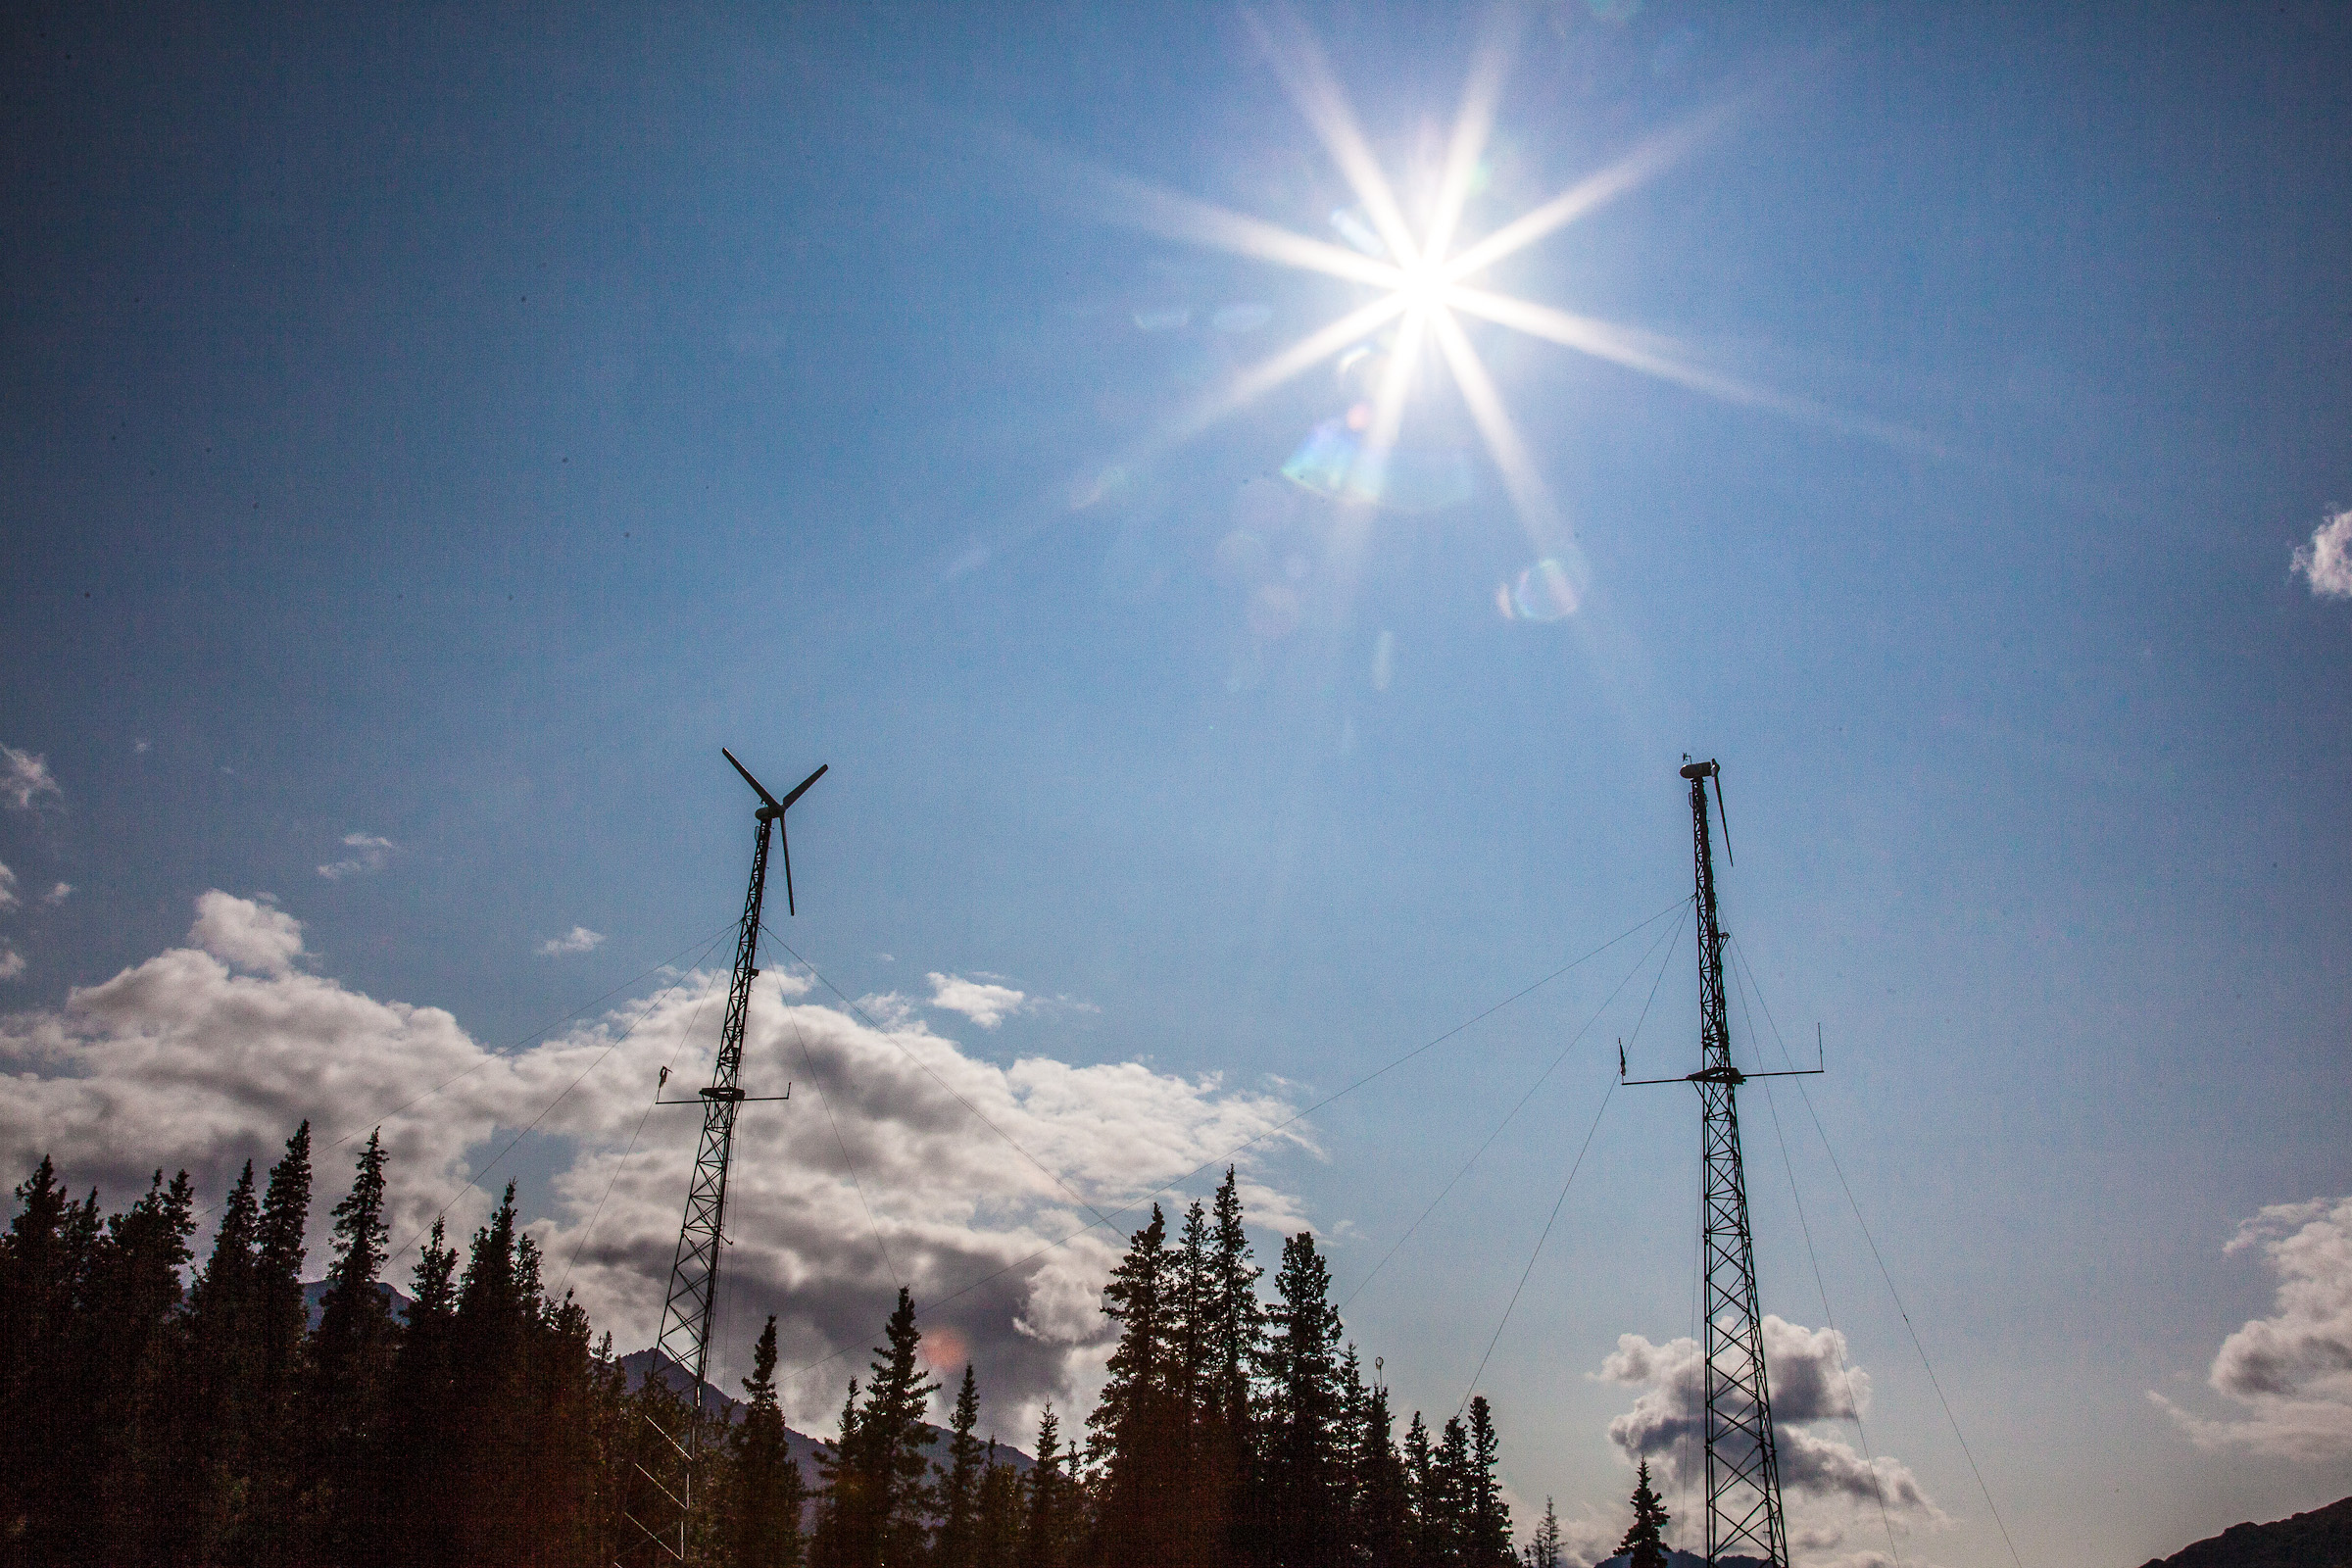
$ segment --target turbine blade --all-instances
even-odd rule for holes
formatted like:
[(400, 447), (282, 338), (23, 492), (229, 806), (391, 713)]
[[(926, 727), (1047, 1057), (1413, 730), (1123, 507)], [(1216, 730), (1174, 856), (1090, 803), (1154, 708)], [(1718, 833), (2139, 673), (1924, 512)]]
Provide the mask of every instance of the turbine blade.
[(1720, 768), (1713, 775), (1717, 804), (1717, 811), (1723, 825), (1727, 860), (1736, 867), (1736, 857), (1734, 853), (1728, 823), (1728, 810), (1724, 805), (1720, 779)]
[(805, 794), (811, 785), (829, 769), (829, 764), (820, 764), (820, 766), (805, 779), (789, 793), (779, 805), (779, 810), (787, 808)]
[(783, 817), (779, 814), (777, 824), (787, 886), (788, 915), (797, 915), (797, 908), (795, 904), (789, 848), (789, 837), (785, 827)]
[(722, 747), (722, 754), (735, 769), (755, 791), (764, 803), (771, 807), (777, 807), (776, 801), (764, 788), (726, 748)]

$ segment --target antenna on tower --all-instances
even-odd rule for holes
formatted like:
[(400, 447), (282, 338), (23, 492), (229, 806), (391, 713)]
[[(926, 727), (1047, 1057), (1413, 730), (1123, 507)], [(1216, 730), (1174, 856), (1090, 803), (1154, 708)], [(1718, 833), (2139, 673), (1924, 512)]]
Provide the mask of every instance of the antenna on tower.
[(1707, 802), (1707, 782), (1713, 779), (1721, 811), (1720, 769), (1716, 761), (1690, 762), (1687, 756), (1680, 775), (1688, 782), (1693, 824), (1700, 992), (1701, 1067), (1680, 1079), (1634, 1080), (1632, 1084), (1690, 1082), (1699, 1089), (1702, 1112), (1702, 1289), (1704, 1294), (1706, 1561), (1711, 1567), (1736, 1548), (1760, 1556), (1773, 1568), (1788, 1568), (1789, 1560), (1771, 1410), (1736, 1104), (1737, 1087), (1751, 1078), (1817, 1075), (1824, 1069), (1743, 1074), (1732, 1061)]
[(706, 1115), (656, 1348), (657, 1355), (690, 1373), (694, 1383), (694, 1410), (686, 1445), (661, 1433), (681, 1466), (673, 1489), (638, 1465), (638, 1472), (675, 1511), (674, 1525), (665, 1508), (659, 1529), (628, 1515), (652, 1544), (674, 1560), (685, 1561), (694, 1494), (694, 1477), (701, 1451), (710, 1342), (713, 1324), (733, 1130), (740, 1106), (748, 1102), (788, 1100), (790, 1096), (750, 1096), (738, 1085), (752, 984), (760, 972), (756, 960), (771, 831), (783, 842), (789, 909), (794, 911), (785, 813), (829, 768), (821, 765), (778, 802), (724, 747), (721, 753), (760, 798), (753, 861), (740, 926), (728, 1002), (710, 1083), (693, 1100), (656, 1100), (661, 1104), (702, 1104)]

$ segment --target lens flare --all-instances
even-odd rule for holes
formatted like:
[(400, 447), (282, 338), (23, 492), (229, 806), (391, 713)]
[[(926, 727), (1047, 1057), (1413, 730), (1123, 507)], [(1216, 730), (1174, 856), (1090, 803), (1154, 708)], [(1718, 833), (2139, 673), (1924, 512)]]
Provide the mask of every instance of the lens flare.
[[(1588, 580), (1587, 562), (1466, 326), (1473, 321), (1549, 343), (1706, 397), (1923, 452), (1936, 448), (1916, 433), (1753, 385), (1704, 365), (1671, 339), (1499, 293), (1490, 274), (1496, 266), (1638, 189), (1722, 134), (1755, 94), (1731, 99), (1650, 137), (1549, 198), (1491, 225), (1471, 221), (1470, 201), (1494, 187), (1490, 156), (1503, 85), (1524, 18), (1513, 8), (1495, 8), (1480, 37), (1426, 209), (1407, 216), (1314, 36), (1289, 12), (1244, 14), (1290, 97), (1344, 179), (1353, 200), (1326, 213), (1324, 238), (1080, 165), (1073, 172), (1109, 218), (1149, 232), (1329, 278), (1355, 292), (1332, 319), (1259, 359), (1236, 365), (1225, 341), (1264, 324), (1253, 305), (1230, 304), (1201, 316), (1216, 331), (1215, 381), (1120, 457), (1130, 467), (1181, 445), (1312, 368), (1337, 364), (1349, 414), (1317, 425), (1280, 469), (1292, 484), (1348, 506), (1428, 511), (1468, 498), (1470, 467), (1461, 450), (1418, 450), (1402, 440), (1407, 406), (1432, 378), (1419, 374), (1416, 361), (1442, 362), (1527, 532), (1537, 563), (1497, 593), (1509, 618), (1553, 622), (1575, 613)], [(1190, 312), (1162, 302), (1134, 316), (1142, 330), (1179, 333), (1195, 319)], [(1599, 15), (1630, 18), (1642, 0), (1585, 0)], [(1345, 530), (1351, 540), (1366, 538), (1359, 515)]]
[(1475, 492), (1468, 455), (1457, 448), (1405, 447), (1374, 440), (1366, 428), (1372, 420), (1349, 416), (1323, 420), (1305, 439), (1280, 469), (1284, 476), (1304, 489), (1337, 501), (1378, 506), (1407, 514), (1431, 513), (1467, 503)]
[(1574, 614), (1582, 602), (1569, 568), (1556, 559), (1546, 557), (1520, 572), (1514, 582), (1497, 586), (1495, 603), (1504, 619), (1545, 623), (1559, 622)]

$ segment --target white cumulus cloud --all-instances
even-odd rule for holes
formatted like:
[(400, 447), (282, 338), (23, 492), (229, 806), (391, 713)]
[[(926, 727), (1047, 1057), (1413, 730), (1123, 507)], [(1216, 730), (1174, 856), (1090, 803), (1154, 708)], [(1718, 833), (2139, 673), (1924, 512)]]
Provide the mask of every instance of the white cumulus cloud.
[(2326, 517), (2307, 544), (2296, 549), (2291, 562), (2292, 570), (2306, 578), (2315, 596), (2327, 598), (2352, 598), (2352, 508)]
[[(692, 1083), (714, 1052), (726, 974), (687, 973), (658, 995), (507, 1054), (487, 1050), (443, 1009), (370, 998), (304, 968), (301, 925), (274, 906), (215, 891), (201, 898), (190, 942), (70, 994), (62, 1007), (0, 1016), (0, 1175), (15, 1181), (47, 1152), (74, 1182), (125, 1201), (158, 1166), (188, 1169), (208, 1200), (223, 1191), (245, 1158), (270, 1159), (299, 1119), (312, 1119), (319, 1148), (312, 1267), (324, 1261), (326, 1210), (342, 1193), (356, 1142), (379, 1125), (391, 1156), (394, 1283), (406, 1286), (416, 1235), (444, 1205), (460, 1237), (484, 1215), (507, 1170), (484, 1168), (516, 1128), (533, 1124), (556, 1169), (525, 1213), (546, 1253), (548, 1283), (572, 1288), (623, 1350), (650, 1343), (658, 1323), (700, 1125), (692, 1110), (658, 1109), (630, 1151), (662, 1066)], [(1036, 1056), (997, 1065), (909, 1020), (880, 1030), (761, 978), (747, 1018), (744, 1086), (791, 1100), (745, 1105), (730, 1183), (726, 1327), (713, 1354), (722, 1386), (748, 1369), (750, 1339), (768, 1311), (779, 1313), (788, 1414), (804, 1426), (825, 1427), (904, 1282), (913, 1290), (927, 1332), (950, 1331), (969, 1348), (996, 1430), (1026, 1436), (1039, 1402), (1084, 1394), (1107, 1349), (1099, 1303), (1103, 1275), (1150, 1210), (1113, 1210), (1256, 1138), (1239, 1157), (1252, 1220), (1296, 1229), (1298, 1205), (1251, 1170), (1293, 1109), (1284, 1098), (1118, 1062), (1080, 1066)], [(1119, 1234), (1095, 1227), (1085, 1203), (1111, 1214)]]
[(542, 941), (537, 951), (543, 956), (562, 956), (592, 952), (606, 940), (606, 935), (576, 924), (568, 933)]
[(19, 897), (15, 890), (18, 879), (14, 871), (4, 863), (0, 863), (0, 910), (11, 908), (19, 903)]
[(197, 917), (189, 932), (189, 941), (197, 948), (234, 967), (261, 974), (283, 976), (291, 971), (304, 951), (300, 924), (294, 917), (265, 901), (241, 899), (213, 889), (196, 900)]
[(43, 898), (43, 904), (53, 907), (63, 904), (74, 891), (74, 885), (59, 880)]
[(1026, 994), (1010, 987), (956, 975), (928, 972), (926, 978), (932, 989), (931, 1006), (962, 1014), (983, 1029), (994, 1030), (1007, 1017), (1022, 1011), (1030, 1004)]
[(319, 875), (329, 880), (338, 880), (351, 875), (381, 870), (387, 862), (390, 855), (398, 846), (386, 838), (362, 832), (351, 832), (342, 839), (343, 846), (352, 853), (343, 858), (319, 864), (317, 869)]
[[(1807, 1429), (1810, 1424), (1843, 1422), (1868, 1412), (1872, 1385), (1866, 1372), (1847, 1361), (1844, 1337), (1835, 1329), (1807, 1329), (1768, 1314), (1762, 1326), (1781, 1480), (1789, 1510), (1791, 1535), (1815, 1552), (1835, 1550), (1860, 1526), (1878, 1532), (1880, 1504), (1899, 1531), (1950, 1523), (1906, 1465), (1886, 1454), (1868, 1459), (1842, 1439)], [(1648, 1459), (1662, 1493), (1702, 1485), (1704, 1458), (1704, 1364), (1699, 1345), (1688, 1336), (1655, 1346), (1641, 1335), (1626, 1334), (1595, 1375), (1598, 1380), (1641, 1389), (1631, 1408), (1611, 1421), (1608, 1436), (1629, 1460)]]
[(62, 803), (63, 793), (50, 770), (44, 755), (30, 753), (0, 744), (0, 801), (13, 810), (28, 810), (51, 801)]
[(25, 961), (20, 954), (4, 944), (0, 944), (0, 981), (11, 981), (21, 976), (25, 966)]
[(2292, 1460), (2330, 1461), (2352, 1456), (2352, 1197), (2268, 1206), (2242, 1224), (2225, 1251), (2258, 1250), (2278, 1282), (2272, 1315), (2249, 1321), (2225, 1339), (2209, 1368), (2209, 1385), (2244, 1413), (2222, 1419), (2201, 1418), (2152, 1391), (2149, 1396), (2202, 1448), (2235, 1447)]

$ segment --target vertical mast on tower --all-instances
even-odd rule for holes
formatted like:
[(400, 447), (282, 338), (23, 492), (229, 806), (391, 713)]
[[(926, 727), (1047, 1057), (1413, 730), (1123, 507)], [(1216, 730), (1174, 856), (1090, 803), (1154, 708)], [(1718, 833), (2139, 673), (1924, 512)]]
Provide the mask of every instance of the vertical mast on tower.
[(1747, 1548), (1777, 1568), (1786, 1568), (1788, 1559), (1736, 1105), (1736, 1090), (1745, 1078), (1732, 1061), (1706, 791), (1707, 780), (1715, 779), (1720, 803), (1719, 765), (1712, 760), (1684, 764), (1693, 819), (1702, 1065), (1690, 1079), (1699, 1090), (1702, 1108), (1702, 1288), (1704, 1307), (1706, 1558), (1710, 1568), (1734, 1548)]
[(1632, 1084), (1689, 1082), (1699, 1088), (1702, 1110), (1702, 1289), (1704, 1312), (1704, 1472), (1706, 1502), (1706, 1561), (1711, 1568), (1736, 1549), (1760, 1557), (1774, 1568), (1788, 1568), (1789, 1561), (1770, 1400), (1736, 1104), (1736, 1088), (1752, 1078), (1818, 1075), (1822, 1068), (1742, 1074), (1732, 1059), (1706, 787), (1714, 779), (1719, 814), (1722, 797), (1717, 761), (1690, 762), (1687, 756), (1680, 774), (1689, 784), (1693, 825), (1695, 892), (1700, 989), (1701, 1067), (1680, 1079), (1626, 1080), (1621, 1047), (1621, 1080)]

